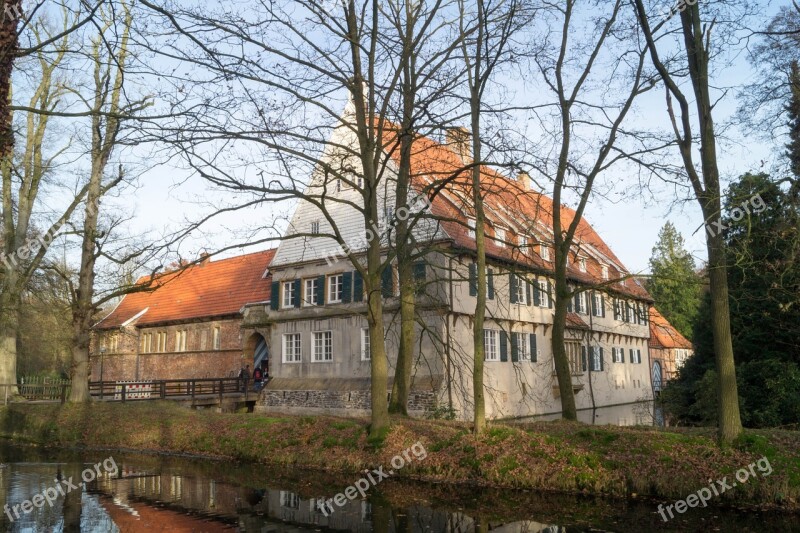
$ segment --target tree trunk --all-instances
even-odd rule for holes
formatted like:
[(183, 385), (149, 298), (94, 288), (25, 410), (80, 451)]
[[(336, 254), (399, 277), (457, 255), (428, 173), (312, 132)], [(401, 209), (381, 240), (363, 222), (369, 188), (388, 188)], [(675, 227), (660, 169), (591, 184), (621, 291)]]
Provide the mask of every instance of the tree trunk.
[[(564, 268), (555, 268), (555, 290), (554, 315), (552, 337), (552, 347), (562, 410), (562, 419), (577, 421), (576, 406), (572, 383), (572, 374), (566, 352), (565, 339), (567, 304), (570, 294), (567, 286)], [(555, 257), (557, 263), (560, 257)]]
[[(16, 260), (16, 255), (13, 200), (11, 190), (12, 171), (15, 139), (13, 127), (13, 114), (11, 108), (11, 79), (14, 61), (18, 52), (18, 25), (22, 12), (22, 0), (3, 0), (0, 15), (0, 169), (3, 181), (3, 235), (5, 260)], [(17, 352), (16, 347), (19, 318), (20, 292), (17, 286), (16, 268), (6, 266), (3, 270), (3, 274), (0, 316), (0, 382), (16, 385)], [(17, 394), (17, 389), (15, 385), (8, 394)]]
[[(481, 168), (479, 164), (474, 164), (472, 170), (472, 178), (473, 200), (475, 208), (476, 273), (477, 277), (477, 297), (473, 329), (473, 389), (474, 403), (473, 430), (476, 435), (482, 433), (485, 429), (486, 424), (484, 380), (484, 362), (485, 358), (484, 335), (484, 324), (486, 307), (487, 285), (485, 234), (485, 217), (481, 181)], [(477, 90), (473, 90), (473, 96), (470, 103), (471, 113), (473, 163), (479, 163), (481, 158), (480, 113), (480, 97)]]
[[(387, 391), (388, 365), (384, 336), (384, 325), (382, 308), (383, 302), (381, 291), (381, 278), (380, 271), (376, 269), (370, 271), (368, 278), (368, 318), (371, 357), (370, 361), (371, 373), (371, 414), (370, 437), (376, 439), (382, 439), (388, 430), (389, 425)], [(377, 263), (368, 258), (368, 264), (380, 264), (380, 249), (377, 248), (378, 256)], [(369, 255), (373, 255), (374, 251), (370, 250)]]
[(407, 408), (411, 382), (411, 374), (413, 363), (415, 328), (415, 290), (413, 282), (412, 266), (408, 257), (402, 259), (398, 250), (398, 275), (400, 287), (400, 337), (399, 348), (390, 404), (389, 412), (408, 416)]

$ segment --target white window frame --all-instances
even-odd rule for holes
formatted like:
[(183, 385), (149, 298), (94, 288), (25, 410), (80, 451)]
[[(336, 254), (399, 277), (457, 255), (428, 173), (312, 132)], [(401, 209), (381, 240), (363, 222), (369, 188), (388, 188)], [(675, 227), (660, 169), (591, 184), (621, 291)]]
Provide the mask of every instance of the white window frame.
[(311, 222), (311, 234), (316, 235), (320, 233), (320, 224), (319, 220), (315, 220)]
[(587, 303), (587, 299), (586, 292), (584, 291), (578, 293), (578, 305), (574, 312), (586, 315), (588, 314)]
[(297, 493), (289, 491), (280, 491), (280, 503), (281, 507), (292, 509), (299, 509), (300, 499), (299, 495)]
[[(282, 363), (302, 363), (302, 337), (300, 333), (285, 333), (282, 337)], [(293, 342), (290, 347), (289, 341)]]
[(294, 280), (282, 282), (282, 308), (291, 308), (295, 306), (293, 306), (294, 294)]
[(624, 348), (612, 348), (612, 362), (615, 363), (624, 363)]
[(597, 317), (603, 317), (603, 299), (602, 294), (598, 292), (594, 292), (592, 296), (593, 304), (592, 316)]
[(530, 344), (530, 337), (531, 333), (523, 332), (515, 332), (511, 334), (517, 336), (518, 358), (520, 362), (524, 361), (529, 363), (531, 361)]
[(587, 263), (586, 258), (579, 258), (578, 263), (578, 267), (580, 272), (585, 273), (587, 272)]
[[(341, 303), (343, 294), (343, 274), (332, 274), (327, 277), (327, 281), (328, 303)], [(333, 287), (338, 287), (338, 297), (335, 297), (336, 295)]]
[(142, 334), (142, 338), (141, 353), (151, 353), (152, 347), (152, 335), (151, 331), (146, 333)]
[(518, 243), (520, 248), (529, 248), (530, 244), (529, 241), (529, 237), (521, 234), (519, 235), (518, 236)]
[(304, 292), (303, 297), (303, 306), (315, 306), (319, 305), (317, 298), (317, 288), (318, 278), (307, 278), (303, 280), (303, 288)]
[(550, 304), (550, 296), (548, 292), (548, 284), (547, 280), (540, 280), (542, 279), (536, 281), (539, 288), (540, 300), (539, 307), (545, 308), (549, 308)]
[(495, 230), (495, 235), (494, 240), (498, 247), (504, 248), (506, 245), (507, 232), (504, 228), (497, 227)]
[(609, 278), (609, 269), (608, 265), (601, 265), (601, 276), (603, 280), (608, 280)]
[(166, 352), (167, 337), (167, 333), (164, 331), (160, 331), (157, 335), (157, 346), (156, 353), (162, 353)]
[(551, 256), (549, 248), (544, 244), (540, 244), (540, 254), (541, 258), (545, 261), (549, 261), (551, 260)]
[(325, 331), (318, 331), (312, 332), (312, 363), (328, 363), (333, 361), (333, 355), (332, 330), (327, 330)]
[(499, 331), (492, 329), (484, 329), (484, 359), (487, 361), (500, 361), (499, 344)]
[(528, 293), (527, 286), (528, 282), (527, 278), (521, 276), (517, 276), (517, 303), (521, 305), (528, 305), (527, 295)]
[(369, 335), (369, 328), (361, 328), (361, 361), (371, 361), (371, 347)]
[(592, 366), (594, 369), (593, 371), (597, 372), (605, 366), (601, 362), (601, 354), (600, 347), (596, 346), (590, 346), (590, 355), (592, 358)]
[(467, 221), (467, 229), (468, 237), (471, 238), (475, 238), (476, 236), (475, 230), (476, 228), (476, 220), (473, 218), (468, 218)]

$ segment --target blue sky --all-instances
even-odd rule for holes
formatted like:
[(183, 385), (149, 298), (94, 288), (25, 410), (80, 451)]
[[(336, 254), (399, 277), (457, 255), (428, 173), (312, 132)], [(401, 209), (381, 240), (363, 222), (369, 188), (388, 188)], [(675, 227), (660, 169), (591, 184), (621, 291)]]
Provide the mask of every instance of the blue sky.
[[(585, 216), (628, 268), (634, 272), (646, 272), (651, 251), (659, 230), (667, 221), (671, 221), (683, 235), (698, 264), (705, 260), (704, 238), (701, 226), (702, 220), (697, 203), (693, 201), (675, 205), (673, 192), (658, 184), (652, 194), (632, 194), (619, 201), (597, 196), (588, 205)], [(209, 207), (198, 202), (218, 205), (231, 199), (218, 192), (209, 190), (206, 182), (170, 165), (160, 165), (149, 170), (141, 179), (142, 188), (138, 190), (131, 211), (136, 212), (135, 227), (140, 230), (180, 225), (187, 218), (196, 218)], [(293, 208), (290, 204), (270, 205), (237, 213), (226, 217), (188, 241), (182, 251), (188, 255), (229, 245), (247, 231), (277, 216), (288, 216)], [(733, 142), (719, 146), (721, 170), (726, 180), (747, 171), (767, 170), (780, 162), (777, 149), (761, 139), (740, 134), (733, 137)], [(734, 60), (732, 65), (721, 72), (715, 81), (716, 86), (734, 86), (754, 81), (754, 73), (743, 53)], [(662, 92), (643, 102), (634, 121), (667, 127), (666, 114)], [(736, 109), (738, 103), (735, 94), (731, 93), (718, 103), (716, 119), (718, 124), (724, 123)], [(612, 177), (624, 184), (637, 183), (637, 177), (630, 168)], [(783, 2), (769, 6), (765, 2), (763, 20), (767, 21)]]

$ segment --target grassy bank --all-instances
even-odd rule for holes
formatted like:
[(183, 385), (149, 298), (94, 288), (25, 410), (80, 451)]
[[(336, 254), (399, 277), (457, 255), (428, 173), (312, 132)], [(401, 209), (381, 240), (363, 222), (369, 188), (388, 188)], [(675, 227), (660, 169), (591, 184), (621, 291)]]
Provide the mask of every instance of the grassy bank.
[(522, 426), (494, 424), (477, 440), (465, 424), (454, 422), (396, 419), (383, 444), (375, 446), (366, 439), (366, 421), (328, 417), (271, 417), (249, 414), (220, 414), (186, 409), (170, 403), (141, 403), (70, 406), (14, 404), (0, 410), (0, 430), (8, 438), (51, 446), (105, 448), (193, 454), (275, 465), (289, 465), (322, 470), (354, 473), (383, 464), (388, 470), (392, 458), (419, 440), (427, 451), (427, 457), (397, 471), (397, 476), (441, 482), (626, 497), (650, 497), (668, 500), (680, 499), (725, 476), (732, 482), (736, 471), (766, 456), (773, 471), (766, 477), (760, 473), (714, 499), (714, 503), (776, 506), (796, 510), (800, 507), (800, 432), (772, 430), (747, 431), (736, 445), (723, 451), (715, 446), (711, 430), (662, 430), (642, 427), (625, 428), (546, 421)]

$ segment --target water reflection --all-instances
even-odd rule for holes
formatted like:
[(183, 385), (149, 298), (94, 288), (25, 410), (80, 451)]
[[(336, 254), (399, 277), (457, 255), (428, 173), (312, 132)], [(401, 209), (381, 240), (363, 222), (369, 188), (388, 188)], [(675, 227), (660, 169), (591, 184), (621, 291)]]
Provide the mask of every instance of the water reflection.
[(55, 498), (52, 503), (33, 508), (28, 514), (22, 511), (21, 503), (69, 478), (78, 479), (84, 468), (107, 456), (54, 455), (34, 449), (0, 448), (0, 504), (10, 511), (0, 516), (0, 530), (26, 532), (88, 531), (93, 532), (267, 532), (342, 531), (400, 533), (423, 532), (510, 532), (635, 531), (702, 531), (727, 527), (739, 531), (791, 530), (796, 517), (736, 513), (711, 509), (663, 525), (655, 511), (656, 504), (598, 500), (515, 491), (482, 490), (441, 485), (413, 484), (390, 480), (372, 489), (367, 498), (351, 501), (331, 512), (330, 508), (319, 505), (353, 482), (353, 476), (298, 471), (294, 469), (272, 470), (258, 466), (154, 456), (113, 454), (120, 471), (114, 476), (104, 473), (84, 487)]

